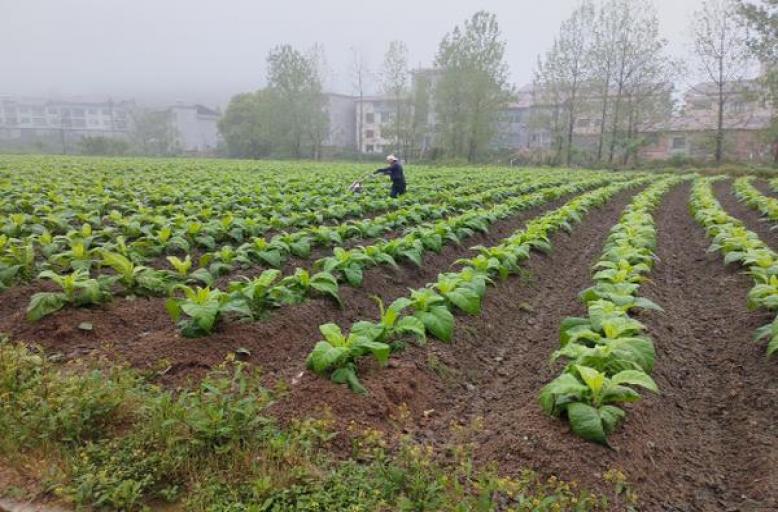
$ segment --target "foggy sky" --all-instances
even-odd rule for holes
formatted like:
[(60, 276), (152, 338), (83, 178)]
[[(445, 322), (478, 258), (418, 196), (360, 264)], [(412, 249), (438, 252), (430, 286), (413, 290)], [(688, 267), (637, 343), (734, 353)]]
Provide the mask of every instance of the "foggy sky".
[[(0, 94), (47, 96), (80, 95), (110, 95), (154, 104), (182, 100), (223, 106), (231, 95), (263, 86), (265, 59), (271, 47), (285, 42), (303, 50), (318, 42), (324, 46), (329, 70), (325, 86), (328, 91), (352, 93), (348, 72), (352, 47), (360, 48), (372, 69), (377, 72), (389, 41), (400, 38), (409, 46), (411, 67), (430, 65), (442, 36), (480, 8), (496, 13), (507, 44), (507, 59), (515, 85), (530, 83), (537, 56), (548, 48), (563, 19), (568, 16), (579, 0), (321, 0), (0, 0)], [(662, 32), (670, 42), (671, 53), (680, 57), (688, 54), (688, 18), (703, 0), (654, 0), (659, 10)]]

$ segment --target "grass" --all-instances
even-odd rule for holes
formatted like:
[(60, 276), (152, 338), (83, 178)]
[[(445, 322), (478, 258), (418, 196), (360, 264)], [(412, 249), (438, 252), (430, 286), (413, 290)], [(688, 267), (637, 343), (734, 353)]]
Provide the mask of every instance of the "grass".
[[(613, 510), (614, 504), (634, 500), (622, 478), (612, 483), (620, 488), (609, 500), (553, 478), (543, 479), (529, 470), (511, 478), (498, 475), (494, 468), (474, 468), (468, 435), (460, 435), (441, 453), (405, 438), (391, 444), (381, 432), (351, 427), (345, 436), (336, 436), (330, 419), (301, 419), (282, 428), (265, 410), (280, 394), (261, 387), (258, 376), (238, 361), (229, 360), (208, 375), (196, 389), (175, 392), (152, 385), (135, 371), (103, 361), (64, 364), (51, 361), (39, 349), (0, 340), (0, 464), (15, 467), (39, 483), (38, 496), (55, 496), (80, 508), (119, 510), (150, 510), (173, 502), (175, 510), (208, 511), (366, 511)], [(351, 454), (346, 460), (333, 457), (330, 446), (349, 438)]]

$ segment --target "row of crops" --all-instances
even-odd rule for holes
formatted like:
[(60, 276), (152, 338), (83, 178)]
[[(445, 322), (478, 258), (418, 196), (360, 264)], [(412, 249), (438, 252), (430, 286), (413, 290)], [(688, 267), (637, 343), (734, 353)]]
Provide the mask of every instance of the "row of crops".
[[(458, 173), (425, 175), (422, 183), (436, 183), (435, 192), (414, 192), (414, 203), (377, 216), (311, 226), (268, 236), (248, 236), (256, 231), (246, 227), (262, 225), (264, 230), (271, 229), (255, 217), (238, 217), (229, 211), (223, 217), (203, 223), (203, 217), (213, 217), (213, 212), (200, 210), (186, 217), (179, 213), (171, 215), (170, 208), (189, 205), (193, 197), (186, 192), (180, 201), (165, 201), (153, 195), (133, 213), (108, 210), (117, 193), (111, 191), (105, 201), (92, 202), (93, 210), (77, 200), (45, 202), (11, 185), (3, 204), (7, 209), (13, 204), (36, 204), (30, 213), (12, 213), (6, 216), (0, 241), (0, 287), (35, 279), (51, 281), (58, 290), (35, 294), (28, 307), (28, 319), (35, 321), (68, 305), (81, 306), (106, 302), (114, 296), (171, 296), (166, 307), (187, 336), (210, 334), (222, 317), (230, 315), (243, 319), (258, 319), (271, 309), (304, 301), (308, 297), (324, 295), (339, 303), (338, 284), (361, 285), (364, 269), (377, 265), (395, 266), (405, 260), (421, 266), (425, 251), (439, 252), (445, 245), (460, 244), (476, 232), (486, 232), (491, 223), (567, 194), (602, 185), (610, 178), (602, 173), (587, 173), (565, 186), (563, 173), (552, 171), (543, 173), (484, 176), (463, 186)], [(330, 253), (283, 274), (280, 269), (291, 256), (303, 261), (311, 257), (313, 247)], [(252, 198), (238, 180), (231, 202), (243, 202)], [(213, 286), (217, 278), (228, 274), (238, 277), (222, 289)], [(269, 269), (250, 279), (236, 275), (244, 270), (265, 267)], [(225, 201), (226, 192), (216, 190), (215, 197), (204, 195), (202, 201)], [(309, 212), (315, 221), (322, 221), (321, 209)], [(374, 243), (356, 247), (346, 246), (352, 240)], [(453, 187), (447, 194), (440, 192), (447, 182)], [(342, 186), (333, 183), (333, 192), (342, 190)], [(216, 251), (203, 250), (222, 243)], [(229, 242), (244, 240), (238, 247)], [(391, 239), (380, 237), (396, 233)], [(47, 197), (57, 196), (49, 190)], [(304, 191), (296, 194), (313, 195)]]
[[(587, 316), (565, 318), (560, 325), (559, 346), (551, 361), (565, 361), (558, 376), (539, 392), (539, 404), (548, 415), (565, 417), (577, 435), (604, 444), (626, 415), (623, 405), (640, 399), (637, 388), (659, 392), (651, 376), (657, 355), (654, 342), (634, 313), (640, 309), (662, 309), (638, 293), (656, 262), (656, 226), (652, 214), (668, 191), (685, 180), (693, 180), (689, 207), (712, 240), (711, 250), (723, 253), (725, 263), (739, 263), (754, 281), (747, 305), (772, 311), (778, 308), (778, 264), (775, 253), (741, 222), (725, 212), (714, 196), (712, 185), (718, 178), (585, 171), (419, 168), (409, 173), (410, 194), (391, 201), (384, 187), (371, 187), (357, 196), (345, 188), (362, 169), (320, 164), (278, 163), (270, 167), (248, 162), (176, 162), (132, 160), (51, 160), (26, 158), (0, 161), (0, 290), (30, 286), (26, 317), (30, 323), (73, 308), (94, 306), (122, 298), (155, 297), (185, 337), (205, 337), (229, 322), (261, 322), (279, 309), (319, 298), (343, 309), (342, 286), (361, 288), (372, 270), (425, 265), (427, 255), (456, 247), (456, 258), (436, 278), (387, 303), (377, 299), (376, 316), (340, 326), (333, 320), (319, 325), (323, 340), (313, 341), (305, 362), (309, 370), (360, 393), (367, 392), (359, 377), (360, 359), (373, 358), (382, 366), (409, 342), (454, 341), (456, 315), (481, 315), (485, 297), (497, 282), (521, 274), (523, 264), (537, 252), (551, 252), (551, 234), (574, 230), (590, 210), (601, 207), (625, 190), (635, 195), (613, 228), (592, 273), (593, 285), (580, 293)], [(759, 191), (750, 177), (735, 179), (732, 190), (738, 199), (762, 214), (767, 222), (776, 220), (778, 201)], [(490, 245), (472, 245), (475, 234), (491, 234), (495, 224), (535, 208), (543, 211)], [(778, 351), (778, 319), (755, 332), (756, 339), (767, 339), (767, 354)]]

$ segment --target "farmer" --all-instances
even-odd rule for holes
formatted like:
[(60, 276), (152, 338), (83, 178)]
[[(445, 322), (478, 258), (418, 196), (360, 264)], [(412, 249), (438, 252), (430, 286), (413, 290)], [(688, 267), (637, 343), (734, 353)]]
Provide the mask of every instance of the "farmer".
[(404, 176), (403, 169), (397, 158), (393, 154), (389, 154), (386, 159), (390, 166), (382, 169), (377, 169), (373, 174), (384, 174), (389, 176), (392, 183), (390, 195), (391, 198), (395, 198), (399, 195), (405, 194), (406, 190), (406, 182)]

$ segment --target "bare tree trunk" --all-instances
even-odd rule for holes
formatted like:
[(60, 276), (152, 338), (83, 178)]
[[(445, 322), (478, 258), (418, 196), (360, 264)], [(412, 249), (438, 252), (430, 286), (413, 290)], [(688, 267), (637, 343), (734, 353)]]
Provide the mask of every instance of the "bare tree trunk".
[(609, 145), (609, 153), (608, 160), (609, 164), (613, 162), (615, 152), (616, 138), (618, 127), (620, 108), (622, 90), (622, 86), (620, 83), (615, 104), (613, 116), (613, 120), (611, 126), (611, 139)]
[(724, 105), (725, 101), (724, 92), (725, 83), (724, 80), (723, 57), (718, 58), (719, 81), (718, 82), (718, 101), (717, 124), (716, 142), (715, 151), (715, 162), (717, 166), (721, 164), (723, 153), (723, 142), (724, 134), (723, 130), (724, 110)]
[(632, 149), (631, 148), (629, 143), (633, 135), (634, 126), (634, 122), (635, 106), (630, 98), (630, 105), (628, 119), (627, 129), (625, 139), (628, 145), (625, 149), (623, 159), (623, 165), (625, 166), (628, 164)]
[(570, 99), (567, 132), (566, 166), (570, 167), (572, 159), (573, 137), (575, 121), (575, 105), (577, 89), (577, 77), (575, 77), (573, 81)]
[(610, 76), (610, 72), (608, 72), (605, 79), (603, 93), (603, 101), (600, 121), (600, 131), (597, 152), (597, 162), (602, 161), (602, 156), (605, 134), (605, 129), (609, 96)]

